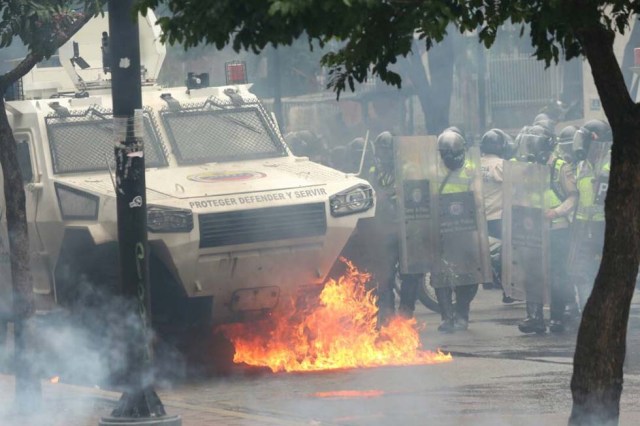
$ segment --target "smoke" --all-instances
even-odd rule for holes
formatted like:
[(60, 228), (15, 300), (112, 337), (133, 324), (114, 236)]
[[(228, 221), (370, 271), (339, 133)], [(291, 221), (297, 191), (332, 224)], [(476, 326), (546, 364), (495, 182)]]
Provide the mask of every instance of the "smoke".
[[(28, 320), (28, 348), (22, 354), (22, 361), (45, 383), (49, 381), (82, 386), (82, 389), (96, 388), (122, 392), (156, 383), (155, 376), (162, 374), (162, 384), (166, 387), (174, 380), (184, 377), (186, 368), (182, 354), (165, 341), (158, 345), (163, 352), (152, 365), (145, 348), (157, 340), (152, 331), (143, 328), (137, 304), (132, 301), (99, 290), (85, 282), (72, 309), (56, 308), (52, 311), (38, 314)], [(28, 413), (43, 417), (58, 418), (61, 409), (73, 412), (73, 419), (96, 417), (96, 411), (106, 416), (113, 407), (112, 401), (96, 409), (96, 399), (82, 390), (72, 397), (65, 393), (61, 408), (54, 406), (55, 399), (60, 398), (60, 394), (48, 394), (45, 387), (41, 405), (38, 389), (26, 389), (22, 397), (13, 399), (14, 386), (5, 384), (6, 379), (1, 379), (0, 388), (8, 397), (0, 405), (0, 423), (4, 424), (2, 418), (13, 413)], [(7, 341), (0, 348), (0, 364), (2, 372), (13, 375), (18, 365), (14, 356), (14, 344), (10, 326)]]

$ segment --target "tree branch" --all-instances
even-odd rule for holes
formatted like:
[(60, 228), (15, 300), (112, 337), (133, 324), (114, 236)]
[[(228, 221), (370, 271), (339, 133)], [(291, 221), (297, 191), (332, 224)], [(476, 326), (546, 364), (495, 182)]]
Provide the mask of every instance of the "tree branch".
[[(44, 59), (44, 54), (41, 52), (37, 53), (29, 52), (25, 58), (14, 68), (0, 77), (0, 93), (4, 93), (9, 86), (17, 81), (25, 75), (38, 63)], [(71, 26), (64, 31), (62, 35), (57, 36), (52, 42), (52, 51), (56, 50), (68, 41), (91, 19), (96, 15), (84, 11), (79, 17)]]

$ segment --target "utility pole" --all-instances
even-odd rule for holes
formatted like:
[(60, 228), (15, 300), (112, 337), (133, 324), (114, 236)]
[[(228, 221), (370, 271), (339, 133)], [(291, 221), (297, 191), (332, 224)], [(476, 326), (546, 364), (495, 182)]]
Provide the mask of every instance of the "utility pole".
[(112, 89), (116, 167), (115, 175), (120, 269), (120, 276), (123, 296), (133, 302), (134, 327), (127, 324), (128, 341), (131, 346), (128, 351), (128, 370), (126, 387), (118, 404), (109, 418), (100, 419), (100, 426), (131, 424), (181, 426), (180, 416), (167, 416), (162, 403), (155, 391), (152, 363), (152, 349), (150, 336), (151, 324), (146, 204), (145, 165), (143, 143), (143, 133), (144, 129), (141, 88), (141, 73), (139, 35), (137, 16), (133, 12), (133, 0), (108, 0), (108, 14), (110, 41), (106, 40), (103, 34), (103, 49), (108, 49), (105, 55), (110, 58), (109, 64), (112, 78)]
[(281, 76), (281, 56), (278, 51), (277, 47), (272, 47), (268, 59), (268, 78), (273, 88), (273, 110), (280, 129), (283, 135), (286, 132), (282, 105)]

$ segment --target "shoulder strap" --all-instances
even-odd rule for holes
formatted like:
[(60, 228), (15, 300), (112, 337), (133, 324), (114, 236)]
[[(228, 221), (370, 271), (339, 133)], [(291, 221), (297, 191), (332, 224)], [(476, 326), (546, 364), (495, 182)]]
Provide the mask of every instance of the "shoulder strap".
[(438, 194), (441, 194), (449, 180), (452, 175), (453, 171), (451, 170), (449, 170), (449, 171), (445, 178), (441, 183), (439, 187)]

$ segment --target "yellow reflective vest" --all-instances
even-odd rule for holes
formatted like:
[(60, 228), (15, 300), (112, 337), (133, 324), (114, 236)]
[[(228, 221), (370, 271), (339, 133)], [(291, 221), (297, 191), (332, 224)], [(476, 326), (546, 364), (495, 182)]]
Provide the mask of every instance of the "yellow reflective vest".
[(576, 216), (577, 220), (592, 221), (605, 221), (604, 210), (602, 205), (596, 204), (597, 191), (603, 189), (595, 187), (598, 185), (598, 176), (608, 176), (610, 171), (610, 162), (606, 162), (601, 166), (599, 175), (594, 174), (594, 167), (590, 162), (586, 161), (578, 167), (577, 176), (577, 185), (579, 192), (578, 210)]

